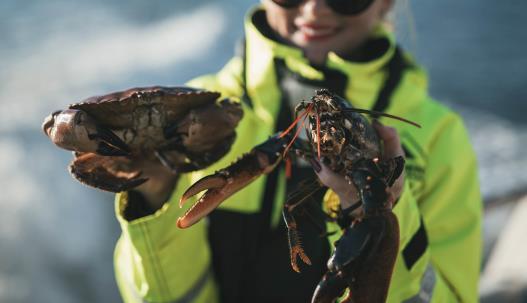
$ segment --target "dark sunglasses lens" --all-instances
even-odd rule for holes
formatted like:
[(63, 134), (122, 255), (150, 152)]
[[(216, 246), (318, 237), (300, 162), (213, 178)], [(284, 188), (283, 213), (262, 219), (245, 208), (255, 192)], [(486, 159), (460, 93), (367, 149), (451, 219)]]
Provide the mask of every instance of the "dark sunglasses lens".
[(272, 0), (274, 3), (282, 7), (287, 8), (292, 8), (297, 6), (301, 4), (304, 0)]
[(357, 15), (361, 13), (367, 9), (375, 0), (327, 0), (327, 4), (336, 12), (343, 15)]

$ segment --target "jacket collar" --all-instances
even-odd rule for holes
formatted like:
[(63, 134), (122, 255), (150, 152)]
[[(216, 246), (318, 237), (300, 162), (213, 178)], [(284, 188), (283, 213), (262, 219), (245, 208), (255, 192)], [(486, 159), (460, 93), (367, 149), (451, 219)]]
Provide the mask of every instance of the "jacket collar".
[[(301, 66), (301, 70), (294, 72), (299, 72), (308, 78), (317, 78), (321, 77), (320, 69), (310, 64), (300, 48), (280, 42), (273, 35), (265, 20), (265, 12), (261, 7), (257, 7), (246, 16), (245, 23), (246, 39), (251, 43), (256, 43), (261, 47), (267, 48), (276, 58), (281, 58), (287, 61), (297, 63), (292, 65)], [(330, 52), (324, 65), (324, 67), (341, 71), (346, 74), (364, 74), (377, 72), (390, 60), (395, 50), (395, 41), (394, 36), (383, 27), (379, 26), (374, 32), (370, 41), (382, 39), (386, 42), (383, 52), (370, 60), (366, 61), (355, 60), (341, 57), (334, 52)]]
[[(376, 55), (366, 60), (358, 60), (351, 58), (344, 58), (334, 53), (330, 53), (323, 67), (316, 67), (310, 64), (300, 48), (283, 43), (273, 35), (265, 20), (265, 11), (260, 7), (255, 7), (246, 17), (245, 22), (246, 56), (250, 57), (250, 69), (259, 73), (253, 83), (258, 87), (260, 82), (263, 87), (267, 87), (264, 83), (270, 83), (266, 73), (276, 58), (283, 59), (290, 71), (308, 79), (323, 80), (324, 76), (322, 69), (332, 69), (343, 73), (349, 78), (344, 97), (352, 102), (354, 106), (360, 108), (371, 109), (377, 101), (377, 97), (384, 84), (386, 77), (386, 66), (395, 54), (397, 46), (393, 34), (380, 25), (373, 33), (368, 42), (382, 42), (384, 47), (377, 48)], [(386, 111), (394, 114), (405, 115), (427, 97), (427, 79), (425, 71), (413, 63), (410, 55), (404, 54), (404, 58), (412, 66), (401, 79), (396, 92), (394, 94)], [(257, 60), (251, 59), (255, 57), (259, 58)]]

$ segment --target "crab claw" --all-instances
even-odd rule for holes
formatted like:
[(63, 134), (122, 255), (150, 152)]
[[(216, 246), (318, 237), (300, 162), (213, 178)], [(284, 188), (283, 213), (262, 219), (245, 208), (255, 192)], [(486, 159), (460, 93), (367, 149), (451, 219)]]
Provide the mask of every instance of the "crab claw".
[(133, 162), (129, 158), (123, 157), (114, 157), (110, 158), (92, 153), (77, 153), (75, 158), (71, 163), (69, 167), (70, 173), (79, 181), (84, 184), (107, 191), (114, 192), (128, 191), (140, 185), (148, 180), (148, 179), (141, 176), (141, 171), (134, 169)]
[(229, 197), (245, 187), (262, 175), (270, 173), (278, 164), (282, 159), (282, 154), (288, 142), (285, 136), (283, 139), (276, 135), (257, 146), (228, 167), (201, 179), (189, 187), (180, 199), (180, 208), (184, 204), (186, 200), (202, 191), (206, 191), (183, 216), (178, 219), (177, 224), (178, 228), (186, 228), (191, 226), (214, 210), (218, 206)]
[(69, 150), (80, 152), (93, 152), (105, 156), (126, 156), (130, 154), (130, 149), (126, 143), (114, 133), (110, 130), (97, 124), (86, 112), (79, 110), (70, 109), (62, 111), (57, 111), (48, 116), (45, 120), (42, 126), (44, 132), (51, 139), (53, 143), (62, 148)]

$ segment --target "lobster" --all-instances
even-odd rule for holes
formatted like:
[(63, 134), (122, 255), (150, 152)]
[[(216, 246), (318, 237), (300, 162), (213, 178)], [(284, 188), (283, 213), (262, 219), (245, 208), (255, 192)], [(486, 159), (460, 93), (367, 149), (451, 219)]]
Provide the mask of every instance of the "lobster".
[[(226, 199), (262, 175), (272, 172), (282, 160), (299, 157), (309, 160), (316, 157), (334, 172), (343, 175), (348, 182), (356, 187), (360, 200), (344, 210), (339, 206), (331, 209), (327, 217), (337, 222), (342, 230), (342, 235), (335, 244), (335, 249), (327, 263), (328, 269), (315, 289), (312, 299), (315, 303), (333, 302), (349, 289), (349, 293), (344, 302), (385, 302), (399, 245), (399, 227), (397, 219), (391, 210), (393, 202), (386, 191), (401, 174), (404, 167), (403, 156), (381, 160), (382, 148), (376, 131), (362, 114), (390, 117), (420, 127), (418, 124), (403, 118), (376, 111), (353, 108), (346, 100), (324, 89), (316, 92), (309, 102), (301, 101), (295, 109), (296, 118), (289, 128), (274, 135), (229, 166), (201, 179), (189, 187), (180, 199), (180, 207), (189, 198), (201, 192), (206, 191), (177, 222), (178, 228), (186, 228), (192, 225), (212, 211)], [(303, 248), (295, 217), (310, 195), (326, 188), (317, 180), (306, 180), (296, 192), (288, 197), (282, 212), (287, 228), (292, 269), (299, 272), (298, 258), (310, 266), (311, 262)], [(297, 138), (302, 129), (306, 130), (307, 142)], [(292, 131), (298, 123), (302, 124), (293, 135)]]

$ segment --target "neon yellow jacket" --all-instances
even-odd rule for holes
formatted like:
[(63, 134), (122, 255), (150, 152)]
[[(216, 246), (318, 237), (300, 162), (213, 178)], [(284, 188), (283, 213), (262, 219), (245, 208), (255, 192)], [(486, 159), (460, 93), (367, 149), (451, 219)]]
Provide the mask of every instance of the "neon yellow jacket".
[[(413, 63), (408, 55), (399, 53), (391, 35), (380, 27), (371, 38), (387, 40), (387, 46), (381, 54), (364, 62), (349, 61), (330, 52), (325, 68), (335, 70), (347, 76), (343, 96), (356, 107), (370, 109), (378, 105), (379, 96), (388, 85), (393, 85), (388, 103), (380, 106), (385, 112), (407, 118), (422, 124), (421, 130), (389, 119), (381, 119), (382, 123), (395, 127), (398, 131), (407, 157), (405, 187), (394, 211), (400, 223), (400, 249), (388, 296), (388, 302), (476, 302), (481, 258), (481, 228), (482, 206), (478, 183), (476, 159), (460, 117), (442, 105), (431, 99), (427, 92), (427, 79), (424, 71)], [(310, 65), (298, 49), (275, 42), (260, 31), (255, 22), (262, 12), (257, 10), (249, 14), (246, 23), (245, 55), (232, 58), (220, 72), (193, 80), (188, 85), (221, 92), (223, 96), (241, 99), (250, 98), (251, 106), (244, 106), (244, 117), (237, 129), (237, 139), (228, 155), (207, 170), (185, 175), (181, 179), (171, 199), (155, 214), (131, 221), (124, 219), (123, 213), (128, 204), (128, 192), (116, 195), (116, 214), (123, 231), (115, 250), (115, 266), (117, 282), (125, 302), (218, 302), (218, 289), (211, 271), (211, 253), (207, 238), (207, 228), (205, 219), (185, 231), (177, 229), (174, 223), (185, 210), (178, 207), (177, 201), (186, 187), (204, 175), (226, 166), (235, 158), (268, 138), (274, 131), (281, 93), (277, 83), (275, 65), (278, 58), (289, 70), (305, 78), (319, 80), (325, 77), (324, 73)], [(258, 213), (261, 203), (256, 197), (262, 197), (266, 177), (262, 177), (221, 205), (221, 208), (243, 213)], [(390, 63), (395, 55), (400, 55), (405, 65), (397, 76), (390, 76)], [(284, 186), (279, 186), (275, 203), (281, 205), (284, 201)], [(272, 216), (273, 225), (280, 220), (279, 206)], [(330, 192), (325, 196), (328, 203), (338, 198)]]

